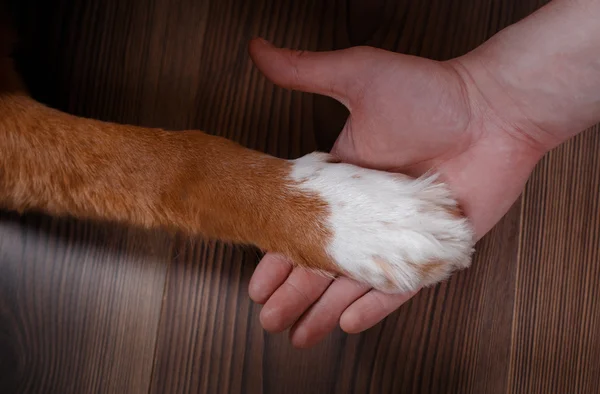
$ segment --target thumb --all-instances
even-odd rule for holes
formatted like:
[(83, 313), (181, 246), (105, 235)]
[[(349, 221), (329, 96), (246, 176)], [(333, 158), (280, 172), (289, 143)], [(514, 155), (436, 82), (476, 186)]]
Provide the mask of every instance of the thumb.
[(365, 77), (373, 58), (368, 52), (377, 51), (373, 48), (359, 47), (327, 52), (311, 52), (277, 48), (261, 38), (250, 41), (249, 52), (254, 63), (263, 74), (274, 83), (285, 88), (324, 95), (334, 98), (349, 108), (353, 98), (364, 85)]

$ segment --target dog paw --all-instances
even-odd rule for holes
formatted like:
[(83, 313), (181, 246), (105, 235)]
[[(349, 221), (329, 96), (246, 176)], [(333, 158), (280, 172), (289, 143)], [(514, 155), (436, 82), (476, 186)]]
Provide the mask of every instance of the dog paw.
[(421, 287), (434, 284), (448, 277), (453, 271), (466, 268), (470, 265), (474, 242), (474, 235), (469, 222), (461, 213), (458, 206), (449, 189), (434, 176), (427, 176), (417, 179), (403, 175), (371, 170), (336, 162), (331, 155), (321, 153), (313, 153), (292, 161), (291, 177), (295, 186), (303, 192), (317, 197), (325, 203), (327, 213), (321, 224), (328, 236), (323, 244), (328, 262), (322, 269), (328, 272), (336, 272), (368, 284), (378, 290), (394, 293), (414, 291)]

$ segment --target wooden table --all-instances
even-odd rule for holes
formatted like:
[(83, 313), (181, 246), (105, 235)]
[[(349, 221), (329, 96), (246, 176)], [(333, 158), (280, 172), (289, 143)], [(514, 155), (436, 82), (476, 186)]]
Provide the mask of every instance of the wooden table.
[[(261, 329), (258, 318), (260, 307), (249, 301), (246, 287), (259, 255), (254, 251), (159, 233), (29, 215), (0, 214), (0, 392), (7, 393), (591, 393), (600, 391), (600, 158), (600, 132), (588, 131), (549, 154), (538, 166), (519, 202), (479, 245), (474, 267), (453, 277), (449, 282), (422, 292), (378, 326), (361, 335), (347, 336), (338, 330), (312, 350), (293, 350), (284, 334), (271, 336)], [(24, 37), (19, 61), (34, 96), (50, 105), (80, 115), (107, 120), (178, 129), (198, 127), (281, 157), (297, 157), (316, 148), (329, 150), (347, 115), (343, 107), (329, 99), (280, 89), (265, 80), (252, 66), (245, 48), (249, 39), (259, 34), (279, 45), (316, 51), (365, 44), (442, 60), (465, 53), (505, 26), (529, 14), (544, 2), (531, 0), (317, 1), (243, 0), (22, 0), (19, 23)]]

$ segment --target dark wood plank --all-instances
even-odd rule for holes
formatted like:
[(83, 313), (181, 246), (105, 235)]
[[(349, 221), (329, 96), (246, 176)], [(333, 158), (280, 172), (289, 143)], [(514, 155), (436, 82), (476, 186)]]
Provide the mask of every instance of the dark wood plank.
[(522, 242), (517, 277), (518, 289), (516, 297), (513, 353), (511, 371), (511, 392), (542, 393), (554, 392), (587, 393), (597, 392), (600, 385), (600, 303), (600, 162), (600, 129), (596, 127), (570, 141), (547, 155), (537, 168), (524, 193), (523, 205)]
[(164, 286), (166, 266), (169, 256), (169, 244), (164, 236), (142, 233), (132, 230), (30, 216), (20, 218), (15, 215), (2, 213), (0, 217), (0, 392), (5, 393), (64, 393), (113, 392), (142, 393), (147, 391), (151, 373), (160, 308)]
[[(387, 392), (504, 393), (508, 387), (520, 209), (519, 203), (481, 244), (474, 268), (457, 276), (448, 283), (422, 293), (379, 326), (362, 335), (346, 336), (338, 330), (316, 347), (305, 352), (291, 349), (285, 334), (275, 335), (263, 334), (258, 321), (259, 308), (248, 302), (246, 288), (256, 257), (251, 250), (232, 249), (225, 246), (187, 244), (179, 248), (180, 258), (170, 269), (157, 350), (152, 392), (190, 392), (383, 393)], [(528, 14), (538, 5), (532, 2), (440, 1), (314, 2), (256, 1), (251, 8), (238, 0), (228, 0), (211, 7), (201, 57), (212, 62), (198, 64), (205, 102), (199, 101), (196, 126), (218, 131), (249, 146), (284, 157), (295, 157), (316, 148), (329, 149), (345, 120), (346, 112), (340, 105), (327, 98), (284, 91), (269, 84), (253, 70), (245, 53), (246, 40), (259, 34), (279, 45), (309, 49), (334, 49), (364, 44), (440, 59), (450, 58), (473, 48), (502, 27)], [(185, 8), (170, 10), (168, 20), (176, 21)], [(185, 25), (166, 22), (168, 30), (186, 29)], [(180, 50), (191, 51), (192, 45), (184, 42)], [(216, 115), (215, 108), (227, 107)]]
[(254, 309), (247, 296), (247, 282), (240, 279), (250, 275), (255, 258), (241, 250), (213, 243), (202, 244), (184, 239), (178, 249), (179, 254), (170, 268), (161, 323), (154, 378), (151, 393), (200, 392), (214, 393), (223, 392), (239, 393), (245, 385), (253, 386), (253, 392), (261, 392), (261, 381), (254, 376), (243, 376), (236, 374), (250, 364), (255, 373), (262, 368), (263, 335), (257, 323), (250, 318)]

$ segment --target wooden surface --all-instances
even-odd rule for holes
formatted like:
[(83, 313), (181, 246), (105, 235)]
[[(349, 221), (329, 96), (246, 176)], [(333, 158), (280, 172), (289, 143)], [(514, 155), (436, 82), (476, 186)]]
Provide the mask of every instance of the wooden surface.
[[(0, 393), (572, 393), (593, 393), (600, 387), (600, 158), (600, 131), (584, 133), (547, 156), (537, 168), (521, 199), (479, 246), (473, 268), (432, 289), (424, 291), (376, 327), (361, 335), (347, 336), (338, 330), (312, 350), (298, 351), (290, 347), (285, 334), (271, 335), (262, 331), (258, 319), (260, 308), (248, 301), (247, 284), (259, 255), (253, 250), (96, 224), (0, 213)], [(316, 148), (329, 149), (344, 121), (346, 111), (330, 99), (276, 89), (251, 66), (245, 43), (256, 34), (284, 46), (320, 50), (365, 44), (442, 60), (467, 52), (504, 26), (524, 17), (543, 3), (532, 0), (317, 1), (243, 0), (21, 0), (19, 22), (24, 41), (19, 63), (36, 98), (72, 113), (108, 120), (180, 129), (198, 127), (281, 157), (297, 157)]]

